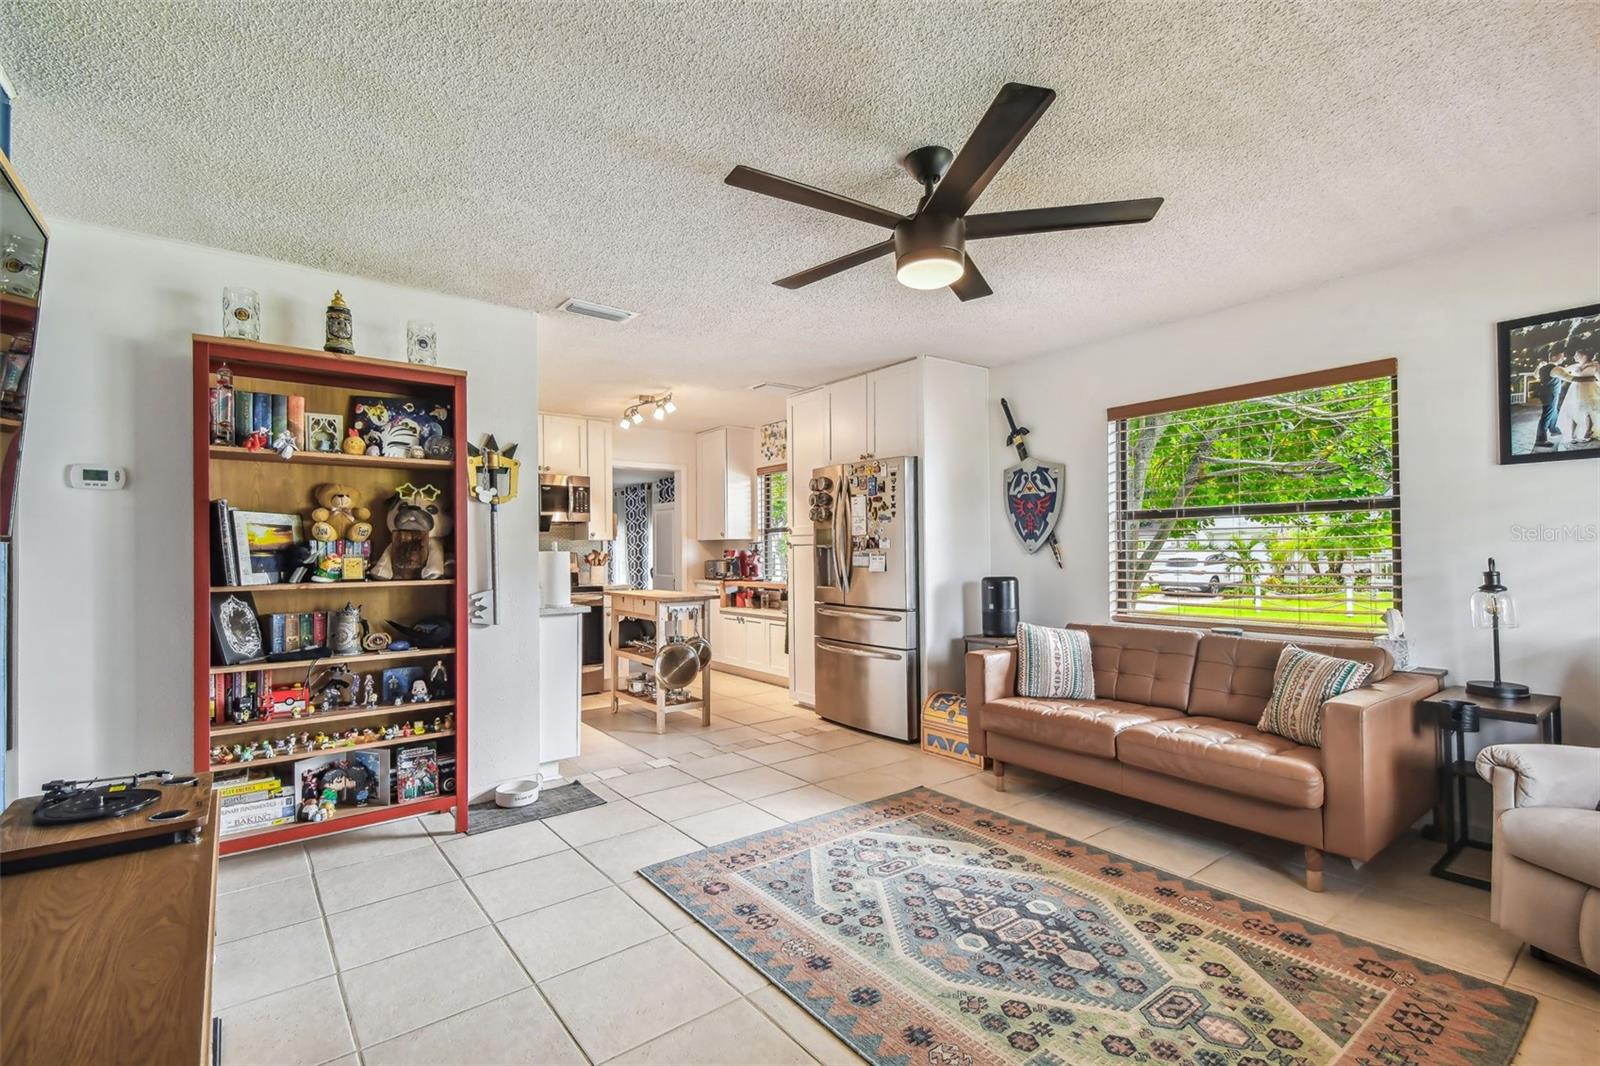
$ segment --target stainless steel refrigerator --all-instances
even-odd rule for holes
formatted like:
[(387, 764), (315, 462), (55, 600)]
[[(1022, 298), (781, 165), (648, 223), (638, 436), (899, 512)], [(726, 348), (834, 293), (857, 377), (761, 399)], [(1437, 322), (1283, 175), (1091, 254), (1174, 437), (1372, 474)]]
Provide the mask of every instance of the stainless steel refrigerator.
[(917, 459), (899, 456), (816, 468), (809, 483), (809, 511), (815, 534), (815, 632), (816, 710), (821, 717), (891, 738), (914, 741), (919, 735), (920, 690)]

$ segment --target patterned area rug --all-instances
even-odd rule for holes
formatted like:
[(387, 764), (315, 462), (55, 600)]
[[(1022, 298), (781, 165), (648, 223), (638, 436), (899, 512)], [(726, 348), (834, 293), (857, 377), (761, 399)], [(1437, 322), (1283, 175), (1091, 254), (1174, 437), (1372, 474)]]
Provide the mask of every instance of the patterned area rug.
[(897, 1066), (1023, 1063), (1035, 1066), (1126, 1063), (1264, 1066), (1346, 1063), (1505, 1066), (1516, 1052), (1535, 1005), (1532, 997), (1284, 915), (928, 789), (916, 789), (656, 864), (641, 872), (868, 1060)]

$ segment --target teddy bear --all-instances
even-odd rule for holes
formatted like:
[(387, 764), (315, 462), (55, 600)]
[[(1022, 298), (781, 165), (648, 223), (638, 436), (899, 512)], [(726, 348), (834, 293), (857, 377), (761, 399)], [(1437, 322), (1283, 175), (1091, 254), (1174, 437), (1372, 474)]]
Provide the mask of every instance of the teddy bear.
[(419, 487), (408, 483), (398, 487), (388, 507), (386, 523), (391, 535), (389, 543), (370, 572), (376, 580), (438, 579), (447, 575), (452, 565), (445, 552), (445, 538), (452, 530), (451, 517), (444, 511), (442, 490), (430, 485)]
[(371, 513), (369, 509), (360, 505), (360, 493), (348, 485), (333, 483), (317, 486), (312, 493), (318, 505), (311, 513), (310, 539), (332, 544), (340, 541), (365, 542), (372, 536), (373, 528), (370, 522)]

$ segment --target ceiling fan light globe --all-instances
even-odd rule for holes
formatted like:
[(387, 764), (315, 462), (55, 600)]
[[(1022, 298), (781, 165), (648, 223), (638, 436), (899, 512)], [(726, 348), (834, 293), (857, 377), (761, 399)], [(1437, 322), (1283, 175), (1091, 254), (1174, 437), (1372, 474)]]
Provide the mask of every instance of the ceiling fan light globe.
[(960, 279), (966, 269), (961, 253), (945, 249), (937, 249), (901, 258), (897, 264), (897, 280), (908, 287), (921, 290), (930, 290), (946, 287)]

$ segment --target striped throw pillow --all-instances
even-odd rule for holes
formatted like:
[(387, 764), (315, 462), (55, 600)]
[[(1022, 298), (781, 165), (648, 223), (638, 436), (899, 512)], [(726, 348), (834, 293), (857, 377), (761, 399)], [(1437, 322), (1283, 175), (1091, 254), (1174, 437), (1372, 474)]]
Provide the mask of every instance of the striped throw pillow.
[(1094, 700), (1094, 683), (1089, 637), (1085, 631), (1053, 628), (1022, 623), (1017, 627), (1018, 655), (1017, 692), (1023, 697)]
[(1372, 665), (1310, 652), (1290, 645), (1282, 651), (1276, 668), (1272, 693), (1258, 724), (1258, 729), (1307, 745), (1320, 748), (1322, 736), (1322, 704), (1328, 699), (1361, 686), (1372, 671)]

